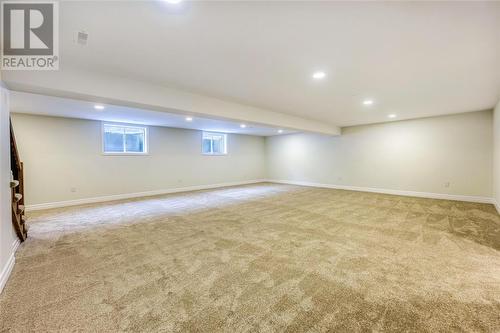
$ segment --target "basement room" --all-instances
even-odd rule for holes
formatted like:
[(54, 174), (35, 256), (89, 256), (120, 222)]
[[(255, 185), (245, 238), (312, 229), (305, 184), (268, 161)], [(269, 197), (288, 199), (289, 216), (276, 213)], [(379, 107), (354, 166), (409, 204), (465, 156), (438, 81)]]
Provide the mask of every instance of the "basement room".
[(41, 1), (1, 1), (0, 147), (0, 332), (285, 332), (292, 333), (357, 332), (500, 332), (500, 1), (198, 1), (183, 0)]

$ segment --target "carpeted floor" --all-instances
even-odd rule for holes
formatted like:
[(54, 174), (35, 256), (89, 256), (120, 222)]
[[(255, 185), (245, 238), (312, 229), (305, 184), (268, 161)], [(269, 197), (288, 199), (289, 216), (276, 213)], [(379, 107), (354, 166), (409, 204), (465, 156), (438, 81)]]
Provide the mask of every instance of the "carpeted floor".
[(404, 197), (367, 193), (262, 183), (254, 185), (186, 193), (45, 211), (30, 215), (30, 239), (19, 248), (13, 273), (0, 299), (0, 332), (6, 332), (119, 332), (347, 332), (368, 331), (391, 332), (500, 332), (500, 217), (491, 205)]

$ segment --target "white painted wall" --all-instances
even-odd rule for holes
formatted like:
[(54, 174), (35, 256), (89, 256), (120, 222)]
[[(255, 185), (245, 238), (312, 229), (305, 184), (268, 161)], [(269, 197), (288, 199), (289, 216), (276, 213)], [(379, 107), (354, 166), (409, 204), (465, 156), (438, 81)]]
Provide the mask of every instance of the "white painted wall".
[(7, 280), (14, 263), (14, 252), (18, 243), (16, 234), (12, 226), (11, 215), (11, 192), (9, 183), (10, 181), (10, 145), (9, 122), (8, 89), (7, 91), (0, 82), (0, 291), (2, 290)]
[[(101, 123), (96, 121), (14, 114), (13, 119), (19, 147), (26, 169), (26, 200), (29, 205), (96, 197), (222, 183), (264, 179), (309, 182), (325, 184), (491, 198), (493, 194), (493, 144), (492, 111), (485, 111), (454, 115), (345, 128), (341, 137), (312, 134), (297, 134), (263, 138), (238, 135), (229, 135), (229, 156), (203, 156), (200, 152), (200, 131), (155, 127), (150, 128), (150, 156), (105, 156), (101, 154)], [(73, 186), (77, 192), (69, 191)], [(498, 116), (495, 123), (498, 128)]]
[[(491, 198), (493, 190), (492, 185), (492, 111), (485, 111), (453, 115), (344, 128), (342, 136), (336, 137), (313, 134), (294, 134), (267, 138), (268, 175), (270, 179), (309, 182), (397, 190), (487, 197)], [(450, 187), (445, 187), (445, 182), (450, 182)]]
[[(263, 137), (240, 135), (228, 135), (228, 156), (207, 156), (201, 154), (201, 131), (158, 127), (149, 127), (149, 156), (110, 156), (101, 154), (101, 122), (97, 121), (29, 115), (13, 114), (12, 118), (20, 154), (25, 166), (25, 180), (26, 202), (29, 205), (122, 194), (161, 190), (192, 186), (265, 179), (265, 141)], [(76, 192), (71, 192), (70, 188), (76, 188)]]
[(494, 141), (493, 145), (494, 153), (494, 165), (493, 169), (494, 189), (494, 198), (496, 202), (496, 206), (499, 213), (500, 213), (500, 100), (494, 111), (493, 129), (494, 133)]

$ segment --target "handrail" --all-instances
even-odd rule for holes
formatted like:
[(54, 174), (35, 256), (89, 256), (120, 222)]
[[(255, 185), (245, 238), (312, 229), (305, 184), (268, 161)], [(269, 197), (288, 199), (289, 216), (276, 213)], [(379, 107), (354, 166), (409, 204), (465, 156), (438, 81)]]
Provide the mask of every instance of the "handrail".
[[(22, 169), (21, 164), (15, 136), (12, 124), (12, 122), (9, 118), (10, 128), (10, 132), (11, 152), (11, 168), (14, 172), (15, 169), (16, 171)], [(12, 164), (15, 163), (14, 165)]]
[(11, 119), (10, 121), (10, 146), (11, 168), (12, 175), (14, 180), (18, 181), (18, 183), (12, 181), (11, 196), (12, 223), (20, 240), (23, 241), (27, 238), (27, 225), (25, 224), (24, 213), (24, 204), (25, 200), (24, 195), (24, 176), (23, 163), (20, 159), (14, 132)]

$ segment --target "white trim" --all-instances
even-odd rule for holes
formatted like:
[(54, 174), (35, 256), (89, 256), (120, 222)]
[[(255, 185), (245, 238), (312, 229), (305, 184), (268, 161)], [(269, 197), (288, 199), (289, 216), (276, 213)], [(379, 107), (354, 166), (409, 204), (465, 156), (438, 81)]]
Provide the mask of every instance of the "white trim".
[[(201, 151), (202, 155), (211, 156), (224, 156), (228, 155), (228, 145), (227, 140), (228, 142), (228, 137), (227, 133), (214, 132), (208, 131), (202, 131), (201, 140)], [(205, 135), (210, 136), (216, 136), (214, 135), (221, 136), (222, 134), (223, 138), (224, 152), (222, 153), (207, 153), (203, 152), (203, 142), (205, 138)], [(210, 138), (212, 145), (212, 151), (213, 149), (213, 140), (214, 139)]]
[(177, 188), (166, 189), (143, 192), (132, 193), (113, 195), (88, 198), (56, 202), (38, 204), (26, 205), (26, 210), (31, 211), (62, 207), (95, 203), (119, 200), (134, 198), (151, 196), (174, 193), (210, 189), (223, 187), (244, 185), (264, 182), (266, 180), (258, 179), (256, 180), (242, 181), (222, 183), (216, 184), (200, 185)]
[(397, 190), (376, 188), (360, 187), (299, 181), (278, 180), (270, 179), (259, 179), (255, 180), (221, 183), (217, 184), (201, 185), (142, 192), (113, 195), (96, 197), (40, 204), (26, 205), (26, 210), (31, 211), (95, 203), (119, 200), (151, 196), (174, 193), (194, 191), (224, 187), (235, 186), (267, 182), (314, 187), (338, 189), (396, 195), (449, 200), (494, 204), (500, 215), (500, 205), (496, 202), (494, 198), (475, 196), (456, 195), (435, 193)]
[(496, 208), (496, 209), (498, 213), (499, 215), (500, 213), (500, 206), (499, 202), (497, 202), (493, 197), (492, 199), (493, 203)]
[[(110, 122), (102, 121), (101, 124), (101, 154), (107, 156), (145, 156), (149, 155), (149, 133), (148, 126), (144, 125), (133, 124), (123, 123)], [(144, 152), (127, 152), (125, 145), (125, 133), (123, 139), (123, 151), (117, 152), (105, 152), (105, 144), (104, 140), (105, 136), (105, 127), (107, 126), (123, 128), (142, 129), (144, 132)]]
[(15, 254), (20, 243), (19, 239), (16, 239), (12, 245), (11, 254), (9, 258), (0, 275), (0, 293), (2, 292), (6, 284), (13, 269), (15, 262)]
[[(360, 187), (341, 185), (317, 183), (311, 182), (281, 180), (268, 180), (268, 182), (287, 184), (305, 186), (327, 188), (346, 190), (367, 192), (406, 196), (439, 199), (459, 201), (483, 203), (494, 204), (494, 199), (489, 197), (459, 195), (426, 192), (422, 192), (399, 190), (376, 188)], [(497, 204), (497, 210), (499, 208)]]

